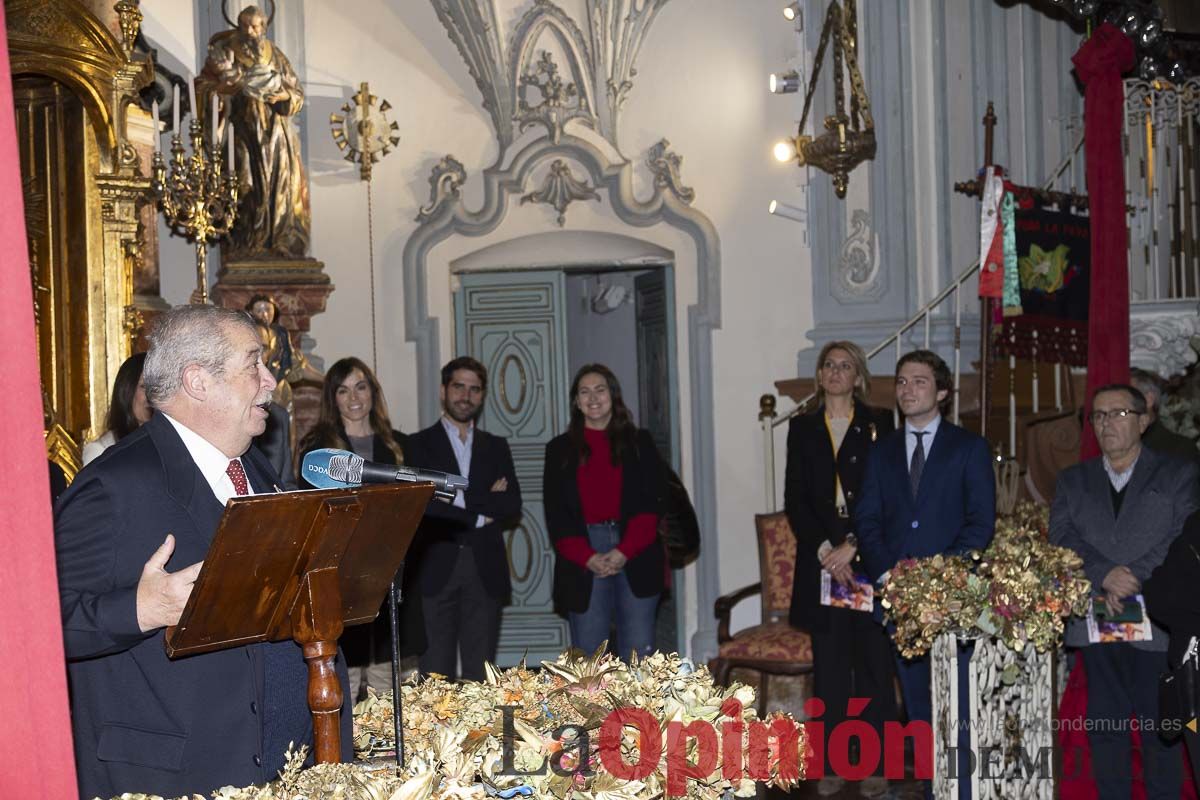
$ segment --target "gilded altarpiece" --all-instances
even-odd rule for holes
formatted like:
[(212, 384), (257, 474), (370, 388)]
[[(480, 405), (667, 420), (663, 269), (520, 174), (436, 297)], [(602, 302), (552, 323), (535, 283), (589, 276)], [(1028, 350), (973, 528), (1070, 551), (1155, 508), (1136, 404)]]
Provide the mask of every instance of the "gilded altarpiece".
[(39, 353), (47, 423), (48, 453), (71, 477), (78, 468), (78, 445), (103, 427), (112, 380), (140, 334), (145, 311), (162, 302), (142, 293), (135, 303), (135, 289), (157, 288), (157, 274), (147, 278), (145, 238), (149, 181), (141, 175), (144, 157), (128, 135), (131, 123), (147, 138), (152, 130), (146, 114), (137, 107), (138, 91), (152, 80), (153, 64), (132, 51), (141, 17), (136, 2), (116, 2), (102, 20), (77, 0), (9, 0), (5, 3), (19, 142), (31, 273), (33, 279)]

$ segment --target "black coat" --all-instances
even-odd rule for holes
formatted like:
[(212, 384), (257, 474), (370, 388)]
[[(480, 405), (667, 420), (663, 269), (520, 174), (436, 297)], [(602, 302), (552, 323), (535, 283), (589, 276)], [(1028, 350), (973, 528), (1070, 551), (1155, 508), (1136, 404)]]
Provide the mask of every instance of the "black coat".
[[(306, 666), (295, 642), (262, 643), (170, 660), (164, 650), (164, 628), (142, 634), (136, 619), (136, 593), (143, 566), (171, 532), (177, 541), (166, 571), (174, 572), (205, 558), (223, 510), (168, 418), (156, 413), (149, 422), (120, 441), (82, 471), (56, 506), (55, 538), (76, 763), (82, 797), (110, 797), (125, 792), (144, 792), (169, 797), (209, 792), (223, 785), (241, 786), (273, 780), (288, 740), (311, 743), (311, 723), (306, 700)], [(241, 459), (255, 492), (270, 492), (276, 479), (266, 459), (253, 447)], [(341, 714), (343, 759), (352, 758), (351, 705), (348, 698)], [(268, 721), (265, 673), (268, 662), (281, 677), (270, 685), (281, 692)], [(344, 692), (348, 695), (343, 659), (337, 659)]]
[[(387, 662), (391, 660), (391, 625), (387, 599), (385, 599), (374, 622), (346, 628), (339, 642), (350, 666), (365, 666), (373, 662)], [(401, 585), (404, 598), (399, 608), (400, 628), (400, 655), (418, 655), (425, 650), (427, 643), (419, 593), (411, 590), (415, 585), (415, 570), (410, 566), (415, 562), (411, 554), (417, 546), (415, 537), (405, 561)], [(395, 465), (398, 460), (380, 435), (373, 434), (373, 451), (370, 461)], [(392, 436), (403, 452), (407, 452), (407, 435), (392, 429)], [(312, 451), (321, 448), (314, 445), (302, 450), (300, 461)], [(302, 488), (314, 488), (302, 475), (299, 479)], [(344, 441), (349, 442), (343, 427), (337, 431)]]
[(1200, 636), (1200, 606), (1195, 597), (1195, 587), (1200, 584), (1200, 510), (1188, 517), (1179, 536), (1172, 542), (1164, 560), (1143, 584), (1142, 591), (1150, 617), (1170, 633), (1168, 653), (1171, 665), (1178, 665), (1192, 636)]
[[(785, 510), (797, 542), (798, 550), (789, 620), (792, 625), (809, 630), (826, 631), (829, 625), (829, 608), (819, 604), (821, 566), (816, 554), (821, 543), (827, 540), (834, 546), (841, 544), (852, 528), (848, 520), (839, 519), (835, 503), (834, 449), (824, 419), (825, 409), (822, 405), (813, 412), (793, 418), (789, 425), (785, 485)], [(852, 422), (838, 451), (836, 468), (851, 515), (857, 501), (866, 465), (868, 451), (874, 442), (894, 430), (893, 413), (856, 402)]]
[[(569, 435), (564, 433), (551, 440), (546, 447), (543, 478), (544, 505), (547, 530), (551, 543), (569, 536), (588, 537), (577, 480), (579, 459), (577, 450)], [(620, 523), (622, 535), (629, 519), (640, 513), (660, 514), (666, 490), (665, 474), (660, 456), (648, 431), (639, 428), (636, 435), (636, 448), (623, 454)], [(553, 592), (555, 609), (561, 614), (586, 611), (590, 601), (593, 573), (556, 553)], [(623, 570), (635, 596), (648, 597), (661, 593), (664, 587), (665, 554), (662, 545), (657, 542), (627, 562)]]
[[(416, 556), (420, 590), (426, 595), (434, 595), (447, 584), (456, 561), (460, 542), (471, 546), (481, 583), (490, 596), (506, 602), (511, 593), (511, 581), (503, 531), (517, 523), (521, 513), (521, 493), (510, 448), (505, 438), (491, 434), (476, 427), (472, 445), (469, 482), (465, 495), (466, 510), (439, 500), (431, 500), (418, 532), (419, 552)], [(411, 435), (408, 440), (406, 459), (409, 466), (460, 474), (460, 469), (446, 430), (440, 420), (430, 427)], [(502, 477), (507, 479), (507, 489), (501, 492), (491, 492), (492, 485)], [(479, 515), (491, 518), (492, 522), (481, 527), (475, 527)]]

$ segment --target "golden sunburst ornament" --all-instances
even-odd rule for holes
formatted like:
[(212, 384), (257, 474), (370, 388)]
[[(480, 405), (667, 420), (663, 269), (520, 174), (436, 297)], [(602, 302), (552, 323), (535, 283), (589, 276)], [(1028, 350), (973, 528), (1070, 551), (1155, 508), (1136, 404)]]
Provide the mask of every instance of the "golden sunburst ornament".
[(387, 113), (392, 107), (389, 102), (371, 94), (367, 82), (363, 82), (355, 95), (340, 108), (341, 113), (330, 114), (331, 133), (338, 148), (344, 152), (346, 160), (360, 165), (362, 179), (370, 182), (372, 165), (391, 152), (399, 143), (398, 124), (389, 120)]

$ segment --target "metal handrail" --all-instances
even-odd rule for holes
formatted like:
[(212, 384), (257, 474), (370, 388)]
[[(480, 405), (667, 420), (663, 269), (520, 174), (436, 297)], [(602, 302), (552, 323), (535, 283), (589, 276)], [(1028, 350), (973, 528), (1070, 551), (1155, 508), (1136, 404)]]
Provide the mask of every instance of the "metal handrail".
[[(959, 422), (959, 389), (961, 373), (961, 286), (978, 271), (980, 263), (977, 258), (968, 268), (903, 324), (866, 353), (868, 362), (891, 344), (895, 343), (897, 360), (901, 355), (902, 335), (924, 320), (924, 346), (928, 349), (930, 342), (930, 322), (933, 311), (953, 293), (955, 297), (953, 421)], [(804, 411), (817, 394), (812, 391), (785, 414), (779, 415), (775, 412), (777, 398), (772, 394), (765, 394), (760, 397), (759, 421), (764, 433), (765, 498), (767, 511), (773, 511), (776, 507), (774, 430)], [(1043, 190), (1049, 190), (1074, 160), (1084, 142), (1084, 135), (1081, 131), (1074, 144), (1041, 185)], [(1037, 391), (1037, 377), (1035, 372), (1034, 381), (1035, 396)], [(1055, 376), (1057, 388), (1058, 372)], [(1009, 435), (1015, 436), (1015, 430)]]

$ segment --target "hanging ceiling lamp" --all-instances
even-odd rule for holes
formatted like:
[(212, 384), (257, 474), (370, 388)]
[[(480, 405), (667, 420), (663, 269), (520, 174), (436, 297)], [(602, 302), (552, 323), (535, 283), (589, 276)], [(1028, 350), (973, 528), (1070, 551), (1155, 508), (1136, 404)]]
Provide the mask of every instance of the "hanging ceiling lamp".
[[(857, 63), (856, 0), (845, 0), (845, 11), (837, 0), (832, 1), (827, 11), (805, 99), (804, 107), (796, 138), (775, 147), (776, 158), (791, 154), (793, 147), (800, 166), (812, 165), (830, 174), (838, 198), (845, 198), (849, 173), (864, 160), (875, 158), (876, 142), (869, 102)], [(825, 133), (814, 138), (803, 133), (811, 108), (825, 52), (831, 38), (833, 42), (833, 61), (835, 97), (834, 113), (824, 118)], [(847, 110), (844, 86), (843, 63), (850, 80), (851, 96)]]

